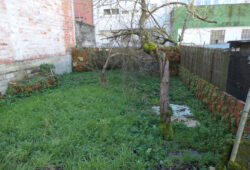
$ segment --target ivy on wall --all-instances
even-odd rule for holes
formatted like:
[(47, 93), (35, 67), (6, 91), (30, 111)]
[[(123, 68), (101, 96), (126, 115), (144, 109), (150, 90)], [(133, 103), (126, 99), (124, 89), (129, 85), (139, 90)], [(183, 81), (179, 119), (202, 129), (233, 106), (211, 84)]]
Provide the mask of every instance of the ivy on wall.
[[(195, 95), (210, 111), (215, 117), (222, 120), (227, 124), (229, 125), (232, 132), (236, 132), (240, 122), (240, 120), (245, 103), (243, 101), (239, 100), (227, 93), (218, 89), (217, 87), (210, 83), (202, 79), (196, 75), (190, 72), (189, 70), (182, 66), (180, 66), (180, 74), (179, 72), (180, 77), (183, 82)], [(250, 125), (249, 120), (248, 123), (245, 128), (245, 133), (249, 135), (250, 134), (249, 123)]]

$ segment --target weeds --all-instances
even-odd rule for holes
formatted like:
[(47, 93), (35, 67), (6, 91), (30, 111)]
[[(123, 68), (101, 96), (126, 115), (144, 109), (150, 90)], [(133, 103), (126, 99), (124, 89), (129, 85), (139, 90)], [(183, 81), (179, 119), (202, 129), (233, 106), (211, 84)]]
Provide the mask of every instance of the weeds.
[[(159, 117), (146, 112), (154, 105), (159, 103), (159, 78), (142, 76), (135, 74), (132, 77), (122, 78), (120, 72), (107, 73), (109, 80), (109, 85), (104, 87), (98, 86), (98, 78), (91, 73), (80, 73), (66, 74), (60, 77), (58, 83), (58, 88), (45, 90), (41, 92), (34, 92), (31, 97), (25, 98), (11, 98), (2, 100), (2, 104), (0, 108), (0, 169), (34, 169), (38, 167), (47, 167), (60, 166), (64, 169), (156, 169), (174, 167), (180, 168), (185, 167), (191, 167), (192, 169), (205, 168), (211, 165), (215, 165), (218, 161), (224, 139), (231, 136), (227, 133), (227, 129), (221, 121), (214, 118), (209, 113), (203, 106), (182, 84), (178, 78), (172, 78), (170, 91), (171, 103), (188, 105), (194, 114), (194, 118), (200, 121), (201, 125), (195, 128), (190, 129), (179, 123), (174, 124), (174, 140), (170, 141), (165, 141), (161, 139)], [(195, 150), (200, 154), (194, 156), (187, 154), (191, 150)], [(175, 156), (171, 156), (171, 153), (185, 153)]]

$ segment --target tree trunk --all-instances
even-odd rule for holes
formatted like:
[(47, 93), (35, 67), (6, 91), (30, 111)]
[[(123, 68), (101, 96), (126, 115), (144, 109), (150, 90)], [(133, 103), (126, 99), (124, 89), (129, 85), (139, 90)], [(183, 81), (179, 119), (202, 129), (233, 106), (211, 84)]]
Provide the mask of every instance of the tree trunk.
[(160, 92), (160, 119), (161, 123), (160, 126), (162, 135), (165, 140), (171, 140), (173, 136), (173, 131), (171, 121), (171, 114), (169, 108), (169, 63), (168, 58), (167, 60), (165, 56), (164, 57), (160, 57), (160, 71), (161, 75)]
[(108, 66), (110, 58), (114, 56), (110, 55), (109, 55), (106, 60), (102, 70), (101, 73), (100, 78), (100, 82), (101, 86), (105, 86), (107, 83), (107, 79), (105, 74), (107, 66)]
[(139, 22), (140, 34), (141, 35), (140, 38), (141, 40), (140, 41), (142, 49), (143, 47), (146, 42), (147, 37), (146, 37), (144, 29), (145, 29), (145, 23), (147, 19), (147, 10), (146, 12), (147, 5), (146, 0), (142, 0), (140, 1), (141, 5), (141, 14)]
[(100, 83), (103, 87), (104, 86), (107, 84), (107, 79), (105, 73), (108, 65), (111, 58), (116, 56), (121, 54), (119, 53), (117, 53), (111, 54), (111, 51), (110, 51), (103, 67), (101, 72), (100, 79)]

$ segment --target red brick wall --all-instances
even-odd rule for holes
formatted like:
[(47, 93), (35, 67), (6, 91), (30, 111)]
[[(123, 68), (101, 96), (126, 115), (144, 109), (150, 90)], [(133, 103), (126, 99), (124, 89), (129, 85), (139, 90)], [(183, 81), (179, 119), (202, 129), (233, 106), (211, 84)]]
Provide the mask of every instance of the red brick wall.
[[(243, 101), (239, 100), (227, 93), (219, 90), (218, 88), (202, 79), (195, 75), (185, 68), (181, 66), (180, 69), (180, 75), (181, 79), (185, 85), (189, 87), (190, 89), (196, 96), (210, 111), (214, 116), (218, 117), (231, 127), (232, 132), (236, 132), (240, 122), (245, 103)], [(247, 123), (244, 130), (245, 134), (246, 134), (250, 135), (250, 121), (247, 121)]]
[(74, 35), (73, 4), (73, 0), (45, 0), (41, 1), (33, 0), (0, 0), (0, 15), (1, 13), (0, 22), (0, 64), (39, 58), (54, 56), (61, 56), (67, 54), (70, 48), (74, 46), (75, 40)]
[(93, 25), (93, 13), (92, 4), (92, 0), (74, 0), (75, 17), (78, 18), (82, 18), (83, 22), (89, 24)]

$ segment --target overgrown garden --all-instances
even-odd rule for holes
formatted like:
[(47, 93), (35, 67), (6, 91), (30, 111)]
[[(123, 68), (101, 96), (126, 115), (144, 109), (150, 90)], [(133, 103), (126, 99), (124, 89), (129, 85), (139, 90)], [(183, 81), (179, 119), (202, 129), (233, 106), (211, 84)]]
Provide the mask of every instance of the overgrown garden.
[(173, 123), (174, 136), (172, 141), (163, 140), (160, 131), (160, 117), (152, 112), (152, 106), (159, 104), (159, 77), (143, 75), (137, 73), (122, 75), (120, 71), (107, 72), (108, 86), (100, 86), (98, 77), (92, 72), (65, 74), (59, 77), (57, 88), (33, 92), (30, 97), (7, 97), (1, 100), (0, 115), (0, 169), (39, 169), (47, 168), (80, 169), (156, 169), (167, 168), (180, 169), (184, 168), (193, 169), (206, 169), (210, 166), (215, 166), (219, 161), (219, 156), (222, 150), (225, 139), (232, 137), (224, 123), (220, 120), (216, 120), (183, 84), (178, 77), (171, 78), (170, 91), (171, 103), (188, 105), (194, 114), (194, 119), (199, 121), (200, 125), (194, 128), (188, 128), (182, 123)]

